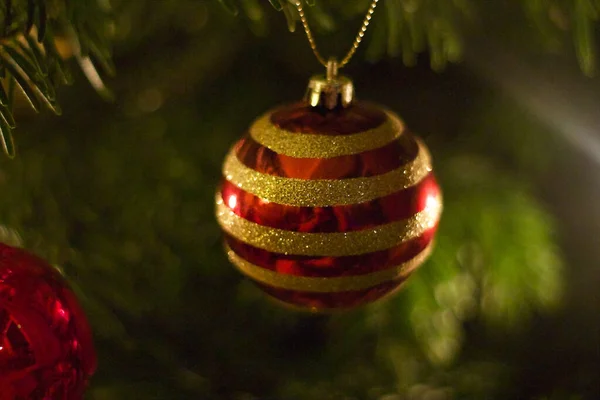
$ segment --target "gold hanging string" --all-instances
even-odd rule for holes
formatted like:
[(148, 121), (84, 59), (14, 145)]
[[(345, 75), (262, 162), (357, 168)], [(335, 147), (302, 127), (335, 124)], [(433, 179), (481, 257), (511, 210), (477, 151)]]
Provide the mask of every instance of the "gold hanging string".
[(323, 58), (317, 48), (315, 40), (307, 20), (300, 0), (298, 0), (294, 3), (305, 31), (307, 38), (315, 56), (320, 63), (324, 66), (330, 68), (334, 63), (336, 68), (341, 68), (347, 64), (353, 56), (362, 41), (376, 7), (379, 0), (372, 0), (372, 1), (363, 21), (362, 25), (356, 36), (351, 48), (339, 63), (332, 61), (329, 62)]

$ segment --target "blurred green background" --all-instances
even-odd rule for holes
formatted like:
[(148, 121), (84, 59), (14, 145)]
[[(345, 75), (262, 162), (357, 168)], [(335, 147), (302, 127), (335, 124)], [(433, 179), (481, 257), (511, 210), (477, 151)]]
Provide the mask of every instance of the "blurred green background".
[[(386, 0), (377, 11), (365, 43), (345, 72), (353, 78), (358, 96), (393, 108), (429, 144), (444, 193), (445, 208), (434, 254), (393, 300), (330, 316), (311, 316), (277, 308), (229, 265), (222, 251), (219, 228), (213, 218), (214, 192), (225, 152), (257, 116), (273, 106), (302, 98), (309, 75), (321, 71), (300, 31), (288, 32), (285, 15), (264, 2), (241, 1), (226, 4), (239, 10), (237, 16), (217, 1), (114, 1), (114, 59), (118, 74), (106, 82), (115, 92), (115, 102), (104, 102), (75, 68), (75, 85), (59, 89), (63, 116), (35, 115), (17, 107), (17, 158), (0, 160), (0, 216), (4, 229), (17, 231), (27, 248), (60, 266), (80, 297), (95, 332), (100, 365), (88, 392), (88, 399), (314, 399), (423, 400), (468, 399), (600, 399), (600, 268), (600, 80), (593, 77), (587, 50), (552, 31), (536, 16), (534, 0), (525, 9), (500, 2), (473, 11), (468, 8), (442, 9), (439, 2), (418, 2), (427, 15), (400, 23), (409, 2)], [(368, 2), (319, 1), (307, 10), (325, 54), (346, 50)], [(430, 44), (402, 43), (400, 30), (413, 25), (422, 30)], [(460, 34), (438, 21), (471, 20)], [(437, 52), (430, 24), (441, 28), (442, 53)]]

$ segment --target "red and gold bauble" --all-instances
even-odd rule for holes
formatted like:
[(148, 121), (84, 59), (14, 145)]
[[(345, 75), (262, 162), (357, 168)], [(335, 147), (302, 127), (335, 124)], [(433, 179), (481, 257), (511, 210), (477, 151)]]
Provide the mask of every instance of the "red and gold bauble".
[(60, 275), (51, 265), (21, 249), (0, 243), (0, 400), (42, 399), (53, 400), (81, 400), (88, 380), (96, 369), (96, 355), (93, 344), (91, 331), (85, 316), (76, 299)]
[(351, 82), (342, 77), (331, 79), (316, 77), (311, 81), (305, 101), (277, 108), (257, 119), (244, 137), (233, 146), (224, 163), (222, 184), (216, 198), (218, 220), (225, 233), (226, 251), (231, 262), (268, 294), (287, 304), (306, 309), (322, 311), (353, 307), (376, 300), (398, 288), (429, 255), (442, 207), (440, 190), (433, 175), (429, 152), (422, 141), (408, 132), (396, 114), (375, 105), (353, 101)]

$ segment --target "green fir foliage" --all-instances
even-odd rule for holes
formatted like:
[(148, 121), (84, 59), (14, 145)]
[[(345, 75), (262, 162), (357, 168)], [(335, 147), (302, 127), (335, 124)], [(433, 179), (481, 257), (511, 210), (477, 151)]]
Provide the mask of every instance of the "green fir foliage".
[[(12, 132), (16, 125), (12, 110), (15, 97), (13, 91), (18, 87), (33, 110), (38, 113), (44, 106), (59, 116), (62, 112), (57, 100), (56, 90), (60, 84), (71, 84), (71, 74), (57, 48), (57, 38), (67, 42), (79, 61), (93, 57), (109, 74), (114, 72), (107, 36), (107, 13), (96, 0), (66, 1), (25, 0), (19, 1), (3, 0), (0, 4), (0, 11), (3, 15), (1, 28), (3, 33), (0, 40), (0, 114), (0, 138), (4, 152), (12, 159), (15, 155), (15, 147)], [(97, 73), (89, 60), (86, 68)], [(101, 94), (105, 90), (101, 85), (96, 85)]]
[[(538, 37), (552, 48), (563, 47), (571, 37), (574, 52), (584, 73), (590, 76), (596, 72), (596, 36), (595, 27), (600, 13), (600, 0), (524, 0), (517, 3), (469, 0), (385, 0), (380, 2), (377, 18), (366, 54), (367, 60), (376, 61), (386, 57), (401, 57), (405, 65), (414, 65), (419, 53), (428, 52), (433, 70), (440, 70), (449, 62), (461, 61), (465, 48), (465, 41), (473, 34), (489, 34), (502, 36), (514, 28), (509, 25), (513, 22), (505, 15), (516, 8), (530, 21), (530, 27), (524, 34)], [(357, 20), (363, 16), (371, 0), (346, 1), (342, 0), (324, 1), (304, 0), (303, 4), (308, 5), (309, 18), (317, 31), (330, 32), (341, 29), (339, 18)], [(232, 15), (237, 15), (240, 9), (247, 14), (253, 25), (266, 24), (263, 8), (257, 0), (219, 0)], [(289, 30), (296, 31), (297, 15), (294, 4), (297, 0), (270, 0), (271, 5), (285, 16)], [(486, 32), (491, 25), (486, 22), (497, 20), (499, 15), (502, 24), (495, 28), (498, 32)]]

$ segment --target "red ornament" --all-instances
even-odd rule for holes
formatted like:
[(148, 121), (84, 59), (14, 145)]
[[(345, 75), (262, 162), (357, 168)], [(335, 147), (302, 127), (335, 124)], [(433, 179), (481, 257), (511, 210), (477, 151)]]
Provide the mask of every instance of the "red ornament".
[(85, 316), (74, 295), (68, 288), (66, 283), (55, 269), (43, 260), (23, 250), (0, 243), (0, 400), (42, 399), (49, 400), (77, 400), (81, 399), (88, 380), (96, 369), (96, 355), (93, 344), (91, 331)]
[(225, 233), (228, 256), (234, 265), (256, 282), (263, 291), (285, 303), (313, 310), (348, 308), (376, 300), (397, 288), (428, 256), (441, 211), (441, 193), (432, 172), (429, 153), (421, 141), (406, 131), (396, 115), (379, 107), (360, 102), (327, 110), (319, 100), (316, 108), (304, 102), (282, 107), (259, 118), (251, 127), (249, 133), (235, 145), (227, 157), (223, 169), (224, 177), (217, 198), (217, 218)]

